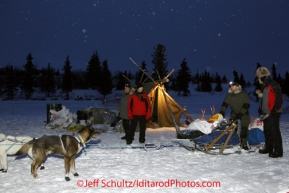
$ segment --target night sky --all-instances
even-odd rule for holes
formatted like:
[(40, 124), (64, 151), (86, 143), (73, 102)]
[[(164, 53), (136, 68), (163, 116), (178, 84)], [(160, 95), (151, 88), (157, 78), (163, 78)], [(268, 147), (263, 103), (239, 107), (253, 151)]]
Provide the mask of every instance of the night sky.
[(233, 70), (243, 74), (248, 81), (253, 81), (257, 62), (271, 69), (272, 65), (276, 64), (277, 72), (283, 77), (289, 69), (289, 0), (113, 0), (7, 0), (0, 2), (0, 66), (4, 67), (8, 64), (21, 67), (26, 63), (26, 55), (32, 53), (34, 63), (38, 68), (47, 67), (49, 62), (53, 68), (61, 69), (68, 54), (73, 70), (86, 69), (87, 64), (94, 52), (98, 52), (101, 61), (107, 60), (111, 71), (125, 70), (134, 72), (138, 70), (129, 59), (129, 56), (139, 64), (143, 61), (147, 62), (148, 72), (152, 71), (152, 55), (157, 44), (165, 45), (169, 72), (172, 69), (178, 70), (183, 59), (187, 61), (193, 74), (196, 70), (202, 73), (205, 69), (214, 75), (217, 71), (221, 76), (226, 75), (228, 79), (233, 77)]

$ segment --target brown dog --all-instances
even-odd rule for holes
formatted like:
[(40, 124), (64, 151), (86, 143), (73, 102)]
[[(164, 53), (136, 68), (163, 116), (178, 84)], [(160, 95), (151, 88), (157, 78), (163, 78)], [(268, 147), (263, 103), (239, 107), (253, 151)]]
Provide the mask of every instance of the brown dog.
[(92, 139), (96, 139), (101, 134), (96, 131), (90, 126), (85, 126), (72, 136), (70, 135), (52, 136), (48, 136), (44, 135), (42, 138), (32, 140), (25, 144), (15, 155), (19, 156), (27, 153), (31, 146), (32, 148), (32, 155), (34, 160), (31, 166), (31, 172), (34, 178), (38, 178), (37, 169), (40, 164), (45, 160), (48, 154), (54, 154), (64, 156), (65, 168), (65, 180), (68, 181), (71, 179), (69, 177), (70, 167), (74, 176), (79, 176), (75, 169), (75, 157), (81, 150), (83, 146), (85, 149), (85, 144)]

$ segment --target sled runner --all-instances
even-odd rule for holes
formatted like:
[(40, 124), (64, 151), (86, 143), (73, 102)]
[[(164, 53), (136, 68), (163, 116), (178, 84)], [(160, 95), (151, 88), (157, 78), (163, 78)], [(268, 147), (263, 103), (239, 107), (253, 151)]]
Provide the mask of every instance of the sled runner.
[[(215, 155), (220, 154), (225, 155), (235, 153), (242, 153), (240, 147), (240, 142), (239, 135), (241, 131), (240, 122), (239, 120), (229, 120), (223, 119), (218, 125), (215, 129), (213, 129), (211, 133), (205, 134), (198, 130), (184, 130), (176, 133), (179, 139), (174, 141), (189, 150), (193, 151), (197, 150), (206, 153)], [(250, 148), (248, 152), (254, 152), (264, 145), (265, 138), (263, 131), (263, 122), (258, 118), (253, 118), (248, 128), (249, 133), (248, 138), (248, 145)]]
[[(173, 141), (180, 144), (180, 145), (188, 150), (193, 151), (197, 150), (206, 153), (215, 155), (217, 154), (221, 154), (226, 155), (224, 154), (239, 153), (234, 151), (236, 151), (234, 146), (238, 146), (240, 142), (239, 143), (239, 138), (237, 132), (238, 125), (237, 120), (233, 121), (231, 121), (223, 120), (218, 127), (214, 129), (211, 133), (207, 134), (204, 134), (204, 133), (200, 136), (196, 138), (186, 139), (178, 139)], [(228, 153), (227, 149), (233, 149), (234, 147), (233, 153), (232, 150)], [(184, 137), (189, 137), (182, 133), (181, 133), (183, 138)], [(193, 136), (190, 132), (189, 136)], [(195, 132), (197, 131), (193, 131), (193, 133)]]
[[(239, 137), (237, 133), (238, 121), (236, 120), (222, 125), (224, 127), (220, 127), (211, 133), (207, 135), (202, 136), (198, 138), (194, 139), (195, 145), (195, 149), (203, 152), (215, 155), (218, 154), (225, 154), (223, 155), (234, 153), (240, 153), (240, 150), (236, 151), (234, 150), (229, 153), (228, 152), (224, 152), (225, 149), (234, 149), (234, 147), (239, 145), (240, 141), (239, 142)], [(222, 128), (225, 127), (224, 129)]]

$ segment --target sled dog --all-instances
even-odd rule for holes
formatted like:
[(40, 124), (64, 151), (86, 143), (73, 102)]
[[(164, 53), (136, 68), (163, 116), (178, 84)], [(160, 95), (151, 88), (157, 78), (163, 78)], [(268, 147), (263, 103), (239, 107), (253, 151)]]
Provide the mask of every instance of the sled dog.
[[(13, 155), (26, 143), (32, 140), (33, 140), (33, 138), (28, 136), (16, 136), (18, 137), (11, 136), (7, 136), (2, 133), (0, 133), (0, 155), (2, 167), (0, 170), (0, 172), (7, 172), (8, 168), (7, 155)], [(32, 156), (28, 151), (28, 155), (32, 158)]]
[(25, 155), (32, 146), (32, 157), (34, 160), (31, 165), (31, 173), (34, 178), (38, 178), (37, 169), (39, 165), (44, 161), (49, 154), (54, 154), (59, 155), (64, 157), (65, 173), (65, 180), (68, 181), (70, 180), (69, 176), (70, 168), (74, 176), (80, 176), (76, 171), (75, 166), (75, 156), (80, 152), (82, 148), (85, 148), (85, 143), (93, 139), (97, 139), (100, 133), (94, 130), (91, 125), (85, 126), (76, 133), (72, 135), (62, 135), (58, 136), (54, 135), (45, 135), (38, 139), (32, 140), (25, 144), (15, 155)]

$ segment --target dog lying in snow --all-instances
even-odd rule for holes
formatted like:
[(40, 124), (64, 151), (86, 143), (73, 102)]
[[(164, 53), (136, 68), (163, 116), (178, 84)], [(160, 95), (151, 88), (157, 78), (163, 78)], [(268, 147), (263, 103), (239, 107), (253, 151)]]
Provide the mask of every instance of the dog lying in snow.
[[(7, 155), (13, 155), (26, 143), (32, 140), (33, 140), (33, 138), (28, 136), (16, 136), (18, 137), (11, 136), (7, 136), (2, 133), (0, 133), (0, 155), (2, 167), (0, 170), (0, 172), (2, 172), (6, 173), (8, 169)], [(32, 155), (30, 150), (28, 154), (32, 159)], [(42, 164), (41, 169), (44, 169), (44, 167)]]
[(63, 135), (59, 136), (55, 135), (45, 135), (38, 139), (32, 140), (25, 144), (15, 155), (23, 155), (28, 152), (31, 147), (32, 149), (32, 157), (34, 160), (31, 166), (31, 172), (34, 178), (38, 178), (37, 169), (40, 164), (44, 161), (49, 154), (53, 154), (60, 155), (64, 157), (65, 172), (65, 180), (68, 181), (71, 179), (69, 177), (70, 167), (74, 176), (80, 176), (76, 171), (75, 166), (75, 156), (80, 152), (83, 147), (85, 147), (85, 143), (89, 142), (92, 139), (97, 139), (100, 133), (94, 130), (91, 125), (87, 125), (89, 126), (85, 126), (73, 135)]

